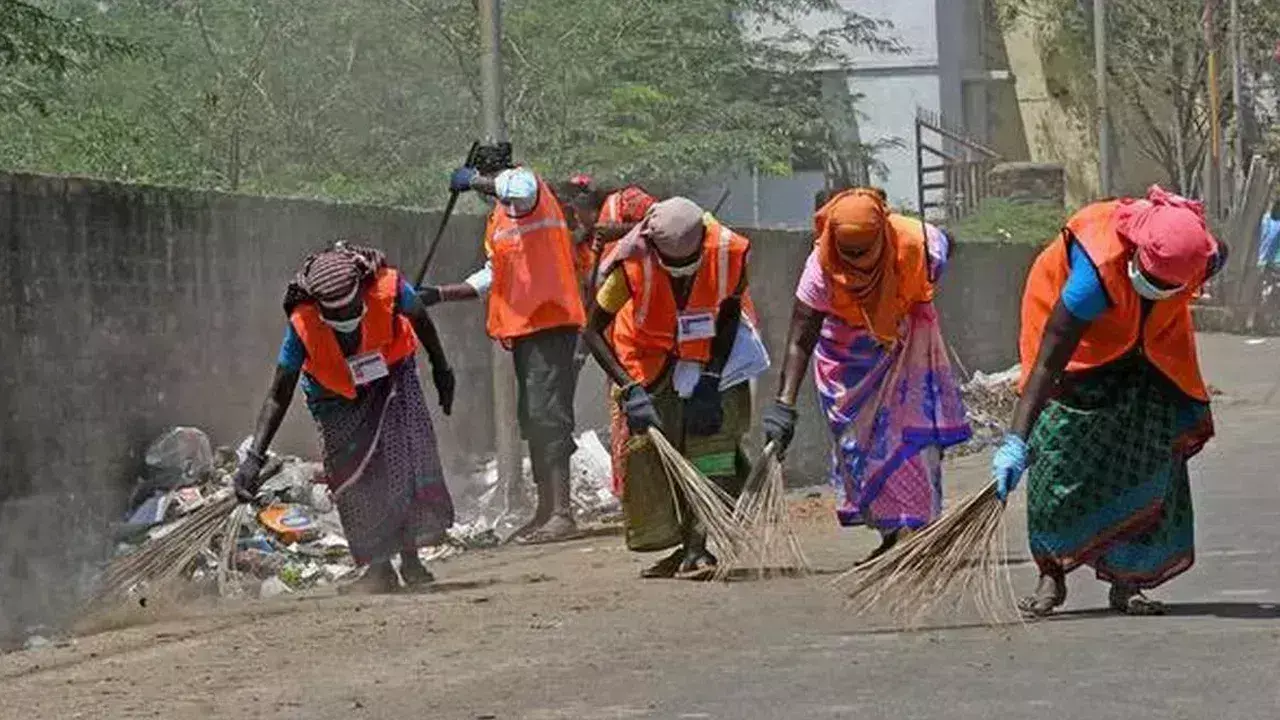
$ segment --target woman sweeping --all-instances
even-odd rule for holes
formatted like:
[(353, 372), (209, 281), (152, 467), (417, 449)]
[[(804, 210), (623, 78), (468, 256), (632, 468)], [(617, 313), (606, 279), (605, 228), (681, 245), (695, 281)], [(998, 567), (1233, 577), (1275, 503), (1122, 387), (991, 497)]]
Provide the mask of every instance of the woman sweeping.
[(324, 469), (354, 558), (367, 572), (347, 589), (356, 592), (391, 592), (400, 586), (390, 559), (399, 552), (403, 581), (410, 586), (429, 583), (433, 578), (418, 557), (417, 548), (439, 542), (454, 519), (452, 502), (445, 483), (432, 423), (420, 385), (414, 356), (420, 341), (432, 363), (432, 376), (443, 412), (448, 416), (453, 402), (454, 378), (432, 321), (412, 288), (378, 251), (339, 243), (305, 260), (301, 270), (287, 290), (283, 306), (289, 320), (271, 388), (259, 416), (252, 445), (235, 476), (237, 492), (247, 502), (256, 495), (268, 447), (286, 413), (301, 377), (308, 408), (321, 434)]
[(830, 478), (838, 494), (838, 519), (843, 526), (868, 525), (881, 532), (882, 542), (872, 558), (890, 549), (903, 534), (929, 523), (941, 508), (941, 450), (967, 440), (971, 434), (957, 384), (951, 371), (932, 300), (934, 287), (946, 263), (950, 242), (943, 232), (924, 222), (888, 212), (882, 191), (860, 187), (835, 194), (815, 215), (816, 241), (798, 285), (777, 400), (764, 416), (765, 437), (783, 451), (793, 438), (797, 416), (795, 401), (811, 355), (814, 359), (814, 378), (834, 442)]
[(1009, 433), (992, 461), (998, 496), (1005, 499), (1031, 461), (1027, 503), (1030, 546), (1042, 576), (1035, 593), (1019, 602), (1024, 613), (1045, 616), (1066, 601), (1066, 574), (1084, 564), (1093, 567), (1099, 579), (1110, 584), (1110, 607), (1125, 614), (1161, 614), (1165, 607), (1142, 594), (1190, 568), (1194, 558), (1193, 522), (1187, 463), (1213, 435), (1208, 392), (1197, 361), (1190, 303), (1200, 287), (1221, 266), (1226, 254), (1207, 229), (1201, 205), (1153, 187), (1145, 199), (1097, 202), (1079, 211), (1033, 264), (1023, 296), (1020, 342), (1022, 389)]

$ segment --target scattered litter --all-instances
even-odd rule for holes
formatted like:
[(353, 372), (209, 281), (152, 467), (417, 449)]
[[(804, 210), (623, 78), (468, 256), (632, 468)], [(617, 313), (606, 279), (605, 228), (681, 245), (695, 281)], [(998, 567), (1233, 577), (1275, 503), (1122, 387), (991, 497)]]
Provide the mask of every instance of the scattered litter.
[(320, 532), (315, 519), (304, 506), (289, 504), (274, 504), (258, 512), (258, 522), (286, 545), (310, 541), (318, 537)]
[(949, 454), (960, 456), (977, 453), (991, 446), (997, 445), (1003, 438), (1017, 402), (1017, 386), (1020, 375), (1020, 366), (1016, 365), (1006, 370), (995, 374), (975, 373), (969, 382), (965, 383), (961, 389), (973, 435), (969, 442), (949, 450)]
[(1253, 346), (1265, 344), (1267, 343), (1267, 338), (1250, 338), (1245, 341), (1245, 344)]
[(278, 577), (269, 577), (261, 583), (259, 590), (259, 599), (268, 599), (293, 592), (290, 586)]
[[(174, 571), (198, 592), (268, 598), (350, 580), (358, 571), (319, 463), (270, 453), (259, 497), (261, 507), (236, 513), (214, 531), (196, 536), (203, 547), (191, 547), (186, 566)], [(196, 429), (179, 427), (167, 431), (148, 449), (146, 477), (140, 479), (118, 533), (112, 563), (99, 580), (109, 585), (117, 580), (111, 568), (145, 561), (142, 551), (155, 552), (154, 543), (181, 540), (191, 533), (191, 525), (234, 497), (232, 478), (252, 441), (247, 438), (236, 447), (210, 449), (208, 436)], [(536, 501), (530, 463), (525, 460), (522, 483), (510, 489), (498, 482), (496, 461), (483, 462), (471, 479), (454, 490), (457, 521), (441, 544), (418, 551), (424, 563), (442, 562), (465, 552), (494, 548), (531, 514)], [(583, 524), (612, 522), (621, 516), (621, 506), (611, 490), (611, 466), (608, 448), (593, 431), (577, 437), (578, 449), (572, 458), (572, 503), (576, 519)], [(128, 597), (140, 601), (159, 588), (149, 588), (145, 581), (129, 584)]]
[(28, 637), (24, 644), (24, 649), (28, 651), (36, 650), (46, 648), (52, 646), (53, 644), (50, 640), (40, 635), (33, 635)]

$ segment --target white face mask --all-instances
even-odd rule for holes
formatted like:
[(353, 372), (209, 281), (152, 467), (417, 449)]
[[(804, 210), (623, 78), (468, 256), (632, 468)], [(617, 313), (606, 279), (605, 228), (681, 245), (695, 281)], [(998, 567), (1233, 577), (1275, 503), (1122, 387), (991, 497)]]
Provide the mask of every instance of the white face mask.
[(354, 332), (359, 328), (366, 311), (366, 308), (362, 306), (360, 314), (352, 319), (344, 320), (332, 320), (322, 316), (322, 321), (336, 332), (345, 334)]
[(1164, 289), (1156, 286), (1143, 274), (1135, 256), (1130, 258), (1128, 269), (1129, 278), (1136, 292), (1143, 298), (1154, 301), (1164, 300), (1174, 296), (1183, 290), (1182, 286), (1169, 289)]

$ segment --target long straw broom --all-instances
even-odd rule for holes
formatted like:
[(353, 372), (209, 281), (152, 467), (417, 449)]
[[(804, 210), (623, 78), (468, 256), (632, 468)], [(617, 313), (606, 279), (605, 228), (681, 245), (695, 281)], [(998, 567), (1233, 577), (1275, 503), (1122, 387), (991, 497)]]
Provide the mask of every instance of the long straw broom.
[[(143, 592), (155, 593), (177, 578), (214, 539), (221, 532), (222, 540), (219, 555), (227, 560), (234, 549), (236, 538), (233, 523), (238, 524), (242, 512), (235, 496), (229, 496), (211, 502), (190, 514), (162, 538), (151, 540), (136, 552), (116, 559), (110, 563), (99, 580), (98, 589), (88, 601), (89, 609), (99, 609), (112, 604), (121, 603)], [(224, 572), (219, 570), (220, 591), (226, 586)], [(228, 563), (224, 560), (219, 566), (225, 567)]]
[[(734, 564), (741, 549), (749, 545), (749, 540), (733, 514), (734, 501), (730, 495), (704, 475), (681, 454), (657, 428), (650, 428), (646, 434), (658, 453), (668, 479), (673, 484), (673, 497), (683, 496), (687, 508), (701, 524), (709, 541), (715, 545), (720, 555), (720, 564)], [(681, 506), (677, 499), (676, 505), (678, 518)]]
[(715, 578), (721, 580), (729, 578), (733, 573), (745, 570), (755, 577), (766, 576), (775, 571), (788, 575), (809, 573), (810, 566), (791, 521), (781, 464), (776, 444), (771, 441), (765, 448), (762, 458), (753, 468), (734, 507), (733, 517), (746, 539), (747, 545), (735, 558), (735, 563), (723, 562), (718, 566)]
[(836, 584), (847, 588), (848, 597), (859, 614), (878, 607), (886, 610), (904, 627), (917, 626), (924, 617), (941, 608), (954, 609), (971, 602), (986, 623), (994, 625), (1020, 619), (1004, 553), (1007, 542), (1005, 504), (996, 495), (996, 485), (992, 484), (969, 496), (918, 532), (900, 541), (890, 550), (876, 559), (854, 567), (835, 580)]

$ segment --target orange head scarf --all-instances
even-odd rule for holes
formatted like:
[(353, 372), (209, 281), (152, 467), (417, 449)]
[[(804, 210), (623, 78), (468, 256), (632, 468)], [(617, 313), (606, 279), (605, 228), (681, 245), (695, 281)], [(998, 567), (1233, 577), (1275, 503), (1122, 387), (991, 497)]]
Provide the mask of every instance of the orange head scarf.
[(901, 313), (898, 299), (897, 248), (892, 239), (884, 193), (872, 188), (856, 188), (841, 192), (830, 199), (815, 215), (816, 248), (821, 266), (829, 282), (833, 311), (846, 319), (861, 318), (867, 328), (882, 344), (891, 345), (897, 340)]

